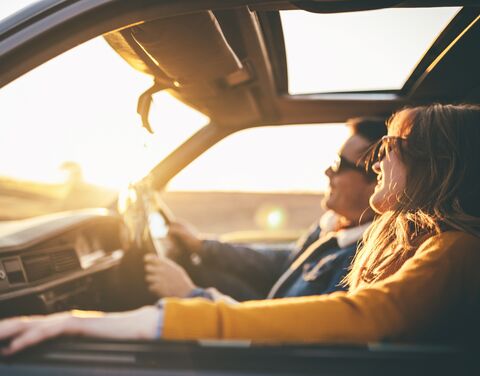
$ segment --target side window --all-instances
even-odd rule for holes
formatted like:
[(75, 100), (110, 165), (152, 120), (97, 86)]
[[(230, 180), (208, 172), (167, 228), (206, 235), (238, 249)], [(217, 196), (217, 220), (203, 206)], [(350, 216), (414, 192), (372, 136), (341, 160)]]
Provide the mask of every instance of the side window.
[(348, 134), (348, 129), (341, 124), (305, 125), (254, 128), (236, 133), (221, 141), (188, 166), (170, 182), (162, 197), (178, 217), (192, 224), (203, 233), (222, 235), (224, 239), (234, 241), (253, 240), (257, 237), (267, 240), (294, 239), (320, 216), (323, 211), (321, 204), (323, 193), (329, 182), (323, 171), (329, 166), (339, 147)]
[(166, 155), (208, 122), (208, 118), (185, 105), (166, 93), (157, 93), (154, 98), (150, 120), (155, 133), (151, 136), (142, 127), (137, 111), (138, 96), (151, 86), (152, 78), (136, 71), (117, 55), (102, 37), (96, 37), (52, 59), (2, 88), (0, 95), (0, 218), (6, 220), (30, 217), (58, 211), (92, 207), (110, 207), (115, 201), (119, 190), (142, 177)]

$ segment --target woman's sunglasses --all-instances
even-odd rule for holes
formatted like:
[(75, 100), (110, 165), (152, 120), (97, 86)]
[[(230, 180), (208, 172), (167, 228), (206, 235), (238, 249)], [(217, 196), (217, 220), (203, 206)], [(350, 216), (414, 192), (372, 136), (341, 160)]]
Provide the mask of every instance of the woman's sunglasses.
[(384, 136), (378, 141), (372, 145), (366, 153), (364, 159), (366, 168), (369, 173), (376, 174), (373, 170), (373, 166), (378, 162), (382, 161), (388, 154), (394, 150), (401, 150), (402, 146), (405, 142), (406, 138), (401, 137), (397, 136)]
[(387, 154), (393, 151), (393, 150), (397, 150), (401, 148), (401, 146), (406, 140), (405, 138), (397, 136), (384, 136), (372, 147), (372, 151), (370, 161), (372, 164), (378, 161), (379, 162), (385, 158)]

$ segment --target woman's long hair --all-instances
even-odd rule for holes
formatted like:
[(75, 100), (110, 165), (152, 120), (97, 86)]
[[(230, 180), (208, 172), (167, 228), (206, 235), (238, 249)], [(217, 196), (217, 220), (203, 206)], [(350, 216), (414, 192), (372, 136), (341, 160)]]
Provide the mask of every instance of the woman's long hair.
[(449, 229), (454, 229), (471, 233), (480, 236), (480, 105), (445, 105), (435, 104), (430, 106), (406, 108), (393, 115), (388, 123), (388, 128), (407, 140), (397, 143), (395, 150), (406, 167), (407, 172), (405, 189), (396, 199), (396, 207), (376, 218), (365, 235), (346, 281), (352, 291), (363, 284), (383, 279), (397, 271), (415, 252), (420, 244), (427, 238)]

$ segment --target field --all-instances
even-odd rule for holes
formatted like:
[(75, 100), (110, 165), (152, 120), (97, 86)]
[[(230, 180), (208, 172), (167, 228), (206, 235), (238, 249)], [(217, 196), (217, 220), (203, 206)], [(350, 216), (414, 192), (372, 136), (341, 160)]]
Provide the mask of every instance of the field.
[[(322, 195), (307, 193), (263, 193), (241, 192), (167, 192), (162, 194), (163, 199), (178, 219), (185, 220), (192, 224), (200, 231), (204, 233), (222, 234), (227, 232), (240, 231), (273, 231), (277, 230), (299, 232), (309, 227), (323, 212), (320, 205)], [(269, 226), (265, 218), (270, 213), (281, 213), (284, 219), (282, 223), (274, 222), (277, 226)]]
[[(189, 222), (202, 233), (219, 235), (228, 233), (233, 239), (238, 232), (255, 234), (261, 232), (263, 236), (270, 234), (277, 236), (281, 233), (288, 237), (294, 238), (320, 216), (322, 210), (320, 206), (321, 194), (232, 192), (163, 192), (162, 198), (178, 220)], [(116, 192), (86, 183), (66, 184), (48, 184), (0, 178), (0, 220), (15, 220), (60, 211), (94, 207), (115, 207)]]
[(12, 220), (24, 218), (61, 211), (92, 207), (104, 207), (109, 205), (116, 196), (115, 192), (96, 186), (84, 183), (74, 184), (48, 184), (26, 181), (16, 180), (8, 178), (0, 177), (0, 220)]

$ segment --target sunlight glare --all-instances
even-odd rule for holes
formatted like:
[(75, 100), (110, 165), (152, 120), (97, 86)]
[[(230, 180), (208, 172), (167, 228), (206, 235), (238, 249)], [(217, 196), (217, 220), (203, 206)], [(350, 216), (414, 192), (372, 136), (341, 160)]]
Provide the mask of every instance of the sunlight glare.
[(395, 8), (333, 14), (319, 14), (298, 10), (280, 11), (285, 41), (288, 72), (288, 86), (290, 94), (371, 90), (400, 89), (427, 49), (458, 12), (460, 8), (456, 7), (430, 8)]
[(153, 117), (152, 122), (156, 133), (152, 135), (142, 128), (140, 118), (136, 111), (138, 96), (151, 85), (152, 78), (135, 71), (112, 50), (103, 39), (99, 37), (74, 48), (40, 66), (4, 87), (0, 93), (0, 104), (3, 109), (0, 118), (4, 125), (0, 139), (0, 175), (42, 182), (63, 182), (68, 177), (61, 167), (65, 161), (75, 162), (81, 167), (83, 176), (86, 182), (113, 188), (120, 188), (145, 176), (150, 169), (184, 140), (208, 122), (208, 118), (185, 105), (165, 92), (156, 95), (152, 109)]

